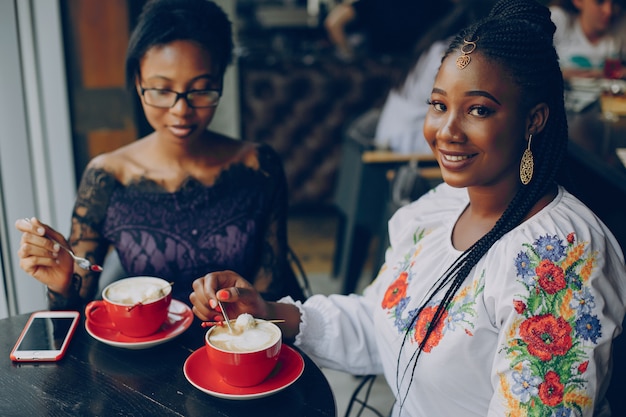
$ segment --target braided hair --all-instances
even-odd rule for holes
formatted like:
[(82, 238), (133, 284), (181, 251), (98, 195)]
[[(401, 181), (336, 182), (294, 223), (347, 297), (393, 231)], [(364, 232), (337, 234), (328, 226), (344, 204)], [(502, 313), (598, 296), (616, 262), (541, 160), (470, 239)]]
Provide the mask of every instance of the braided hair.
[(410, 329), (414, 327), (419, 315), (438, 294), (444, 294), (418, 348), (411, 356), (408, 367), (401, 372), (399, 354), (396, 375), (396, 386), (399, 391), (406, 378), (410, 377), (408, 386), (400, 403), (401, 408), (408, 394), (418, 359), (449, 305), (465, 280), (479, 261), (500, 238), (520, 224), (535, 205), (554, 185), (567, 144), (568, 134), (563, 95), (563, 79), (553, 41), (555, 27), (550, 18), (549, 10), (535, 0), (501, 0), (496, 3), (487, 17), (461, 31), (451, 43), (444, 56), (444, 60), (452, 54), (458, 55), (464, 39), (477, 42), (476, 52), (480, 52), (487, 60), (501, 67), (522, 90), (522, 108), (525, 112), (540, 103), (546, 103), (549, 109), (549, 117), (543, 130), (532, 137), (532, 150), (534, 161), (534, 174), (530, 183), (519, 187), (518, 191), (492, 229), (461, 254), (438, 281), (434, 284), (424, 302), (418, 309), (406, 331), (400, 352), (404, 350)]

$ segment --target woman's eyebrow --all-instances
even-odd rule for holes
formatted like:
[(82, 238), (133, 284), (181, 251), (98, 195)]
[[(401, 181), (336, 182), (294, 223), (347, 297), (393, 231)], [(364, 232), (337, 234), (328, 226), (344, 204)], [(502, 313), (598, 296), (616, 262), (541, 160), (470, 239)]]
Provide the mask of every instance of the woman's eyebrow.
[(442, 95), (447, 96), (447, 94), (444, 90), (434, 87), (431, 93), (433, 93)]
[[(479, 90), (474, 90), (466, 93), (465, 95), (470, 97), (475, 96), (485, 97), (493, 101), (499, 105), (501, 105), (501, 104), (494, 96), (489, 93), (485, 91)], [(438, 94), (445, 96), (447, 96), (447, 93), (443, 90), (439, 88), (435, 87), (434, 86), (431, 93)]]
[(493, 101), (499, 105), (501, 105), (501, 104), (494, 96), (489, 93), (485, 91), (480, 90), (476, 90), (474, 91), (470, 91), (466, 93), (466, 96), (476, 96), (485, 97)]

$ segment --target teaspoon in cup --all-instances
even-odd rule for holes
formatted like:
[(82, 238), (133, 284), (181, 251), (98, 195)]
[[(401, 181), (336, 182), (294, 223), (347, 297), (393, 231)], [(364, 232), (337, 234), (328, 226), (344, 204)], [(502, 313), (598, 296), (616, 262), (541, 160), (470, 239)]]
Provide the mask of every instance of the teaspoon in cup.
[(220, 308), (225, 319), (225, 321), (230, 333), (233, 333), (232, 327), (231, 326), (230, 321), (224, 308), (222, 304), (218, 299), (217, 302)]

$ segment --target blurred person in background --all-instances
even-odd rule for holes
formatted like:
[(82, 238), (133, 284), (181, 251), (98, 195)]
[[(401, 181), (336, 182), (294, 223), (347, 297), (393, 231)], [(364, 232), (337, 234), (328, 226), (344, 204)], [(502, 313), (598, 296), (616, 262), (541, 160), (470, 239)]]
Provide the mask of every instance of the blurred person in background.
[[(450, 0), (427, 1), (411, 0), (345, 0), (332, 8), (325, 19), (324, 24), (331, 42), (336, 46), (337, 56), (348, 61), (356, 56), (356, 50), (364, 44), (365, 53), (380, 54), (395, 54), (408, 52), (423, 33), (446, 12), (451, 8)], [(364, 38), (354, 42), (350, 40), (360, 36)]]
[(555, 44), (563, 74), (566, 79), (573, 77), (602, 77), (605, 58), (625, 59), (621, 54), (625, 51), (626, 45), (626, 14), (624, 8), (626, 2), (622, 0), (556, 0), (550, 4), (551, 17), (557, 28), (554, 38)]

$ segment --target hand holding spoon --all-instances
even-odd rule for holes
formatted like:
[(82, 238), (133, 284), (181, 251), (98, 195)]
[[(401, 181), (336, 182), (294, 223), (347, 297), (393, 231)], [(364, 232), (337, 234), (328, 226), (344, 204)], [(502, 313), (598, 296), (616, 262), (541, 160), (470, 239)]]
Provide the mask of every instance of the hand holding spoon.
[[(102, 266), (93, 263), (87, 259), (76, 255), (74, 253), (72, 250), (66, 247), (56, 240), (49, 236), (45, 236), (45, 237), (58, 245), (68, 253), (74, 260), (78, 266), (86, 270), (90, 270), (94, 272), (102, 272), (103, 270)], [(25, 221), (32, 224), (29, 218), (24, 218)]]

